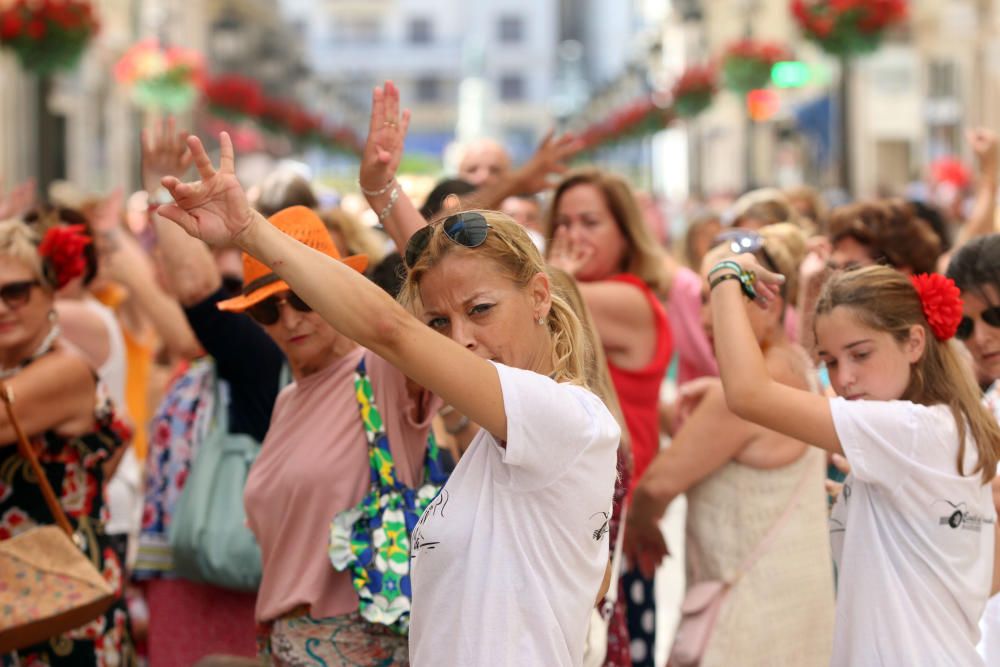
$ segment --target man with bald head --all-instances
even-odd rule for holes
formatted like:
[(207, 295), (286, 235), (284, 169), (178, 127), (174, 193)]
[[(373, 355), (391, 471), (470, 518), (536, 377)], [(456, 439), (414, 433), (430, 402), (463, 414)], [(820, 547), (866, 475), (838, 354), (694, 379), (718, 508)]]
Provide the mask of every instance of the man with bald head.
[(511, 168), (510, 156), (504, 147), (498, 142), (492, 139), (483, 138), (469, 142), (463, 149), (458, 171), (458, 177), (479, 188), (495, 184), (509, 173)]

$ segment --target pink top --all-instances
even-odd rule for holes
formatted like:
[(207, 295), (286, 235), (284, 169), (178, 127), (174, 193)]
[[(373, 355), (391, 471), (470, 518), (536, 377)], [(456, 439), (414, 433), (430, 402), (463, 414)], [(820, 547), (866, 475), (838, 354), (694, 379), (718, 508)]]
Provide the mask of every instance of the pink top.
[[(704, 331), (701, 318), (703, 279), (694, 271), (686, 267), (678, 267), (672, 280), (668, 300), (666, 305), (671, 324), (678, 361), (677, 385), (680, 386), (689, 381), (706, 376), (718, 376), (719, 372), (713, 350)], [(789, 305), (785, 310), (784, 329), (790, 341), (797, 342), (798, 336), (799, 317), (796, 309)]]
[(275, 404), (271, 424), (259, 455), (251, 469), (243, 496), (249, 524), (262, 550), (263, 575), (257, 598), (256, 617), (260, 622), (273, 620), (305, 603), (314, 619), (345, 614), (358, 610), (358, 600), (348, 573), (334, 570), (328, 557), (329, 523), (336, 514), (357, 504), (371, 485), (367, 443), (354, 392), (354, 371), (364, 353), (377, 407), (384, 420), (399, 480), (411, 487), (422, 478), (427, 435), (439, 401), (426, 391), (416, 401), (407, 390), (405, 376), (376, 354), (359, 348), (325, 368), (283, 389)]

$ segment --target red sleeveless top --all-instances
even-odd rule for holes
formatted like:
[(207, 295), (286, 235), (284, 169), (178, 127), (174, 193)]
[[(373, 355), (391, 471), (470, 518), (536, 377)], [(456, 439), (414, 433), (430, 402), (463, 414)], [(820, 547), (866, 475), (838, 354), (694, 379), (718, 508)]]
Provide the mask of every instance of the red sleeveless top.
[(666, 311), (650, 287), (639, 278), (630, 274), (618, 274), (608, 279), (634, 285), (642, 290), (653, 312), (656, 335), (656, 342), (652, 359), (644, 368), (633, 370), (622, 369), (608, 361), (611, 378), (620, 402), (624, 418), (629, 431), (634, 461), (634, 471), (631, 477), (630, 493), (659, 449), (659, 415), (658, 408), (660, 388), (672, 357), (673, 347), (671, 331)]

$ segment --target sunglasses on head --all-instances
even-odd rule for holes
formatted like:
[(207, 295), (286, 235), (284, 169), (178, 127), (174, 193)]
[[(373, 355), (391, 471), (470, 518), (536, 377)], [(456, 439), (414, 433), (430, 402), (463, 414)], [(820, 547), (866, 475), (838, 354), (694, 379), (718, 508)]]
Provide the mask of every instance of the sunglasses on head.
[(732, 229), (723, 232), (716, 236), (712, 244), (713, 248), (724, 244), (735, 254), (760, 254), (765, 263), (770, 270), (780, 274), (777, 265), (765, 247), (764, 238), (756, 232), (750, 230)]
[(297, 311), (305, 313), (312, 312), (312, 308), (293, 292), (288, 292), (286, 296), (271, 296), (251, 306), (247, 309), (247, 313), (257, 322), (264, 325), (273, 325), (280, 319), (280, 304), (286, 303)]
[(32, 288), (41, 285), (37, 280), (13, 282), (0, 286), (0, 298), (8, 308), (13, 309), (21, 307), (27, 304), (30, 300)]
[[(974, 332), (975, 323), (973, 319), (963, 315), (956, 331), (955, 336), (958, 340), (964, 341), (970, 338)], [(979, 318), (988, 325), (995, 328), (1000, 328), (1000, 306), (993, 306), (982, 311)]]
[[(463, 212), (448, 217), (441, 224), (444, 233), (452, 242), (470, 249), (481, 246), (486, 240), (490, 226), (483, 215), (477, 212)], [(427, 225), (416, 232), (411, 238), (407, 245), (404, 257), (405, 264), (408, 269), (412, 268), (426, 250), (432, 237), (434, 228), (438, 225)]]

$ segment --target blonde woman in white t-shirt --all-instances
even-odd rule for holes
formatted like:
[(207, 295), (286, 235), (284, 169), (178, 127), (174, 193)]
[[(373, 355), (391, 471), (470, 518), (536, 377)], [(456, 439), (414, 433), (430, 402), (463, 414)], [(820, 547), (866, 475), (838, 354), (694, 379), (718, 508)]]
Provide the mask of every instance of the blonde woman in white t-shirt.
[(816, 348), (838, 397), (831, 399), (770, 380), (741, 302), (750, 297), (766, 305), (784, 278), (762, 267), (751, 254), (707, 262), (716, 350), (727, 402), (737, 416), (846, 457), (853, 467), (831, 516), (831, 541), (839, 574), (832, 666), (839, 667), (898, 666), (970, 667), (984, 664), (977, 653), (978, 623), (993, 584), (996, 517), (989, 484), (995, 473), (1000, 447), (1000, 428), (981, 403), (978, 387), (950, 341), (961, 318), (961, 304), (955, 284), (940, 275), (907, 277), (888, 267), (876, 266), (837, 274), (827, 283), (817, 305), (815, 324)]
[[(414, 527), (411, 540), (413, 598), (410, 632), (410, 662), (417, 666), (464, 665), (574, 667), (581, 664), (588, 622), (609, 563), (608, 530), (620, 427), (603, 402), (584, 385), (591, 354), (578, 318), (551, 286), (540, 255), (523, 228), (502, 213), (469, 210), (416, 230), (405, 246), (404, 259), (409, 271), (404, 294), (421, 320), (360, 274), (282, 233), (251, 208), (234, 172), (234, 154), (228, 134), (221, 134), (220, 170), (216, 171), (198, 138), (188, 140), (201, 180), (188, 184), (169, 177), (162, 180), (177, 203), (159, 208), (160, 214), (209, 244), (235, 244), (267, 265), (336, 330), (380, 356), (482, 427), (445, 486)], [(399, 110), (386, 108), (385, 127), (400, 123)], [(380, 131), (379, 114), (373, 114), (373, 132)], [(394, 179), (386, 187), (399, 195)]]

